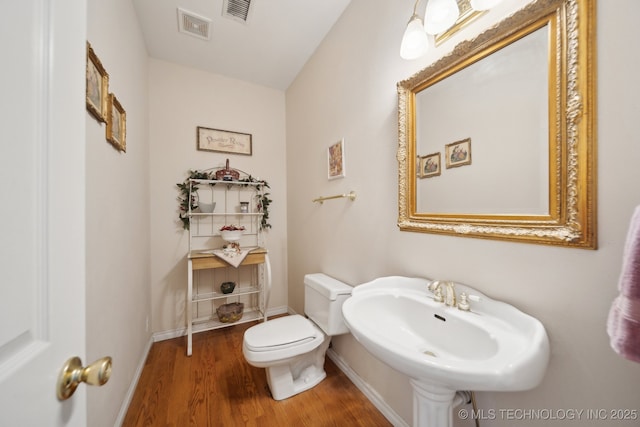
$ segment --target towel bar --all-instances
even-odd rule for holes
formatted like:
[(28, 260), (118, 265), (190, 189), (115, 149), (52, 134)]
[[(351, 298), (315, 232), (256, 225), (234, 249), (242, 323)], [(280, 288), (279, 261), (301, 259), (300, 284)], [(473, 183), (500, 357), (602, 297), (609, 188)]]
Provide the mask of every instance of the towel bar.
[(353, 202), (356, 198), (356, 193), (353, 191), (351, 191), (347, 194), (341, 194), (332, 196), (320, 197), (316, 198), (311, 202), (317, 202), (321, 204), (326, 200), (341, 198), (349, 198)]

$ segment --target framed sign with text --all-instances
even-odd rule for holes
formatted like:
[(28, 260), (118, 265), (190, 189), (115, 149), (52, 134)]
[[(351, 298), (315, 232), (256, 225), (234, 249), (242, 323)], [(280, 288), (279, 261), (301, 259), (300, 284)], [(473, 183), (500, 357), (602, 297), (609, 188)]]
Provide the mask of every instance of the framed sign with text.
[(235, 154), (248, 155), (252, 155), (252, 135), (250, 134), (227, 131), (202, 127), (197, 127), (197, 150)]

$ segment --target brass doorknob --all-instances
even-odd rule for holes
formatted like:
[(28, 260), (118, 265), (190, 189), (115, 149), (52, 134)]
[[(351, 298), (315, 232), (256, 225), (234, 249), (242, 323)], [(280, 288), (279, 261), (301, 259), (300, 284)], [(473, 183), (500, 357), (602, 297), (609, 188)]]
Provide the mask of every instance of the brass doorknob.
[(57, 383), (57, 398), (62, 401), (67, 399), (73, 395), (78, 385), (82, 382), (92, 385), (102, 386), (109, 380), (112, 366), (112, 361), (111, 357), (104, 357), (83, 368), (80, 357), (73, 357), (66, 361), (60, 373)]

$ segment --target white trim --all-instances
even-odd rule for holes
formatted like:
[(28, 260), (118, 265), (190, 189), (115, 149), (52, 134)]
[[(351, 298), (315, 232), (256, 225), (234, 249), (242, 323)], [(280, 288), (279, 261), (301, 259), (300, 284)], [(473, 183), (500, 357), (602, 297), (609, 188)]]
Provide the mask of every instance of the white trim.
[[(157, 342), (180, 337), (187, 335), (187, 328), (185, 327), (175, 329), (163, 331), (154, 333), (152, 337), (153, 342)], [(285, 306), (274, 308), (267, 310), (267, 317), (288, 313), (288, 314), (292, 314), (290, 310)]]
[(145, 366), (148, 355), (153, 343), (153, 337), (150, 337), (145, 347), (140, 359), (132, 380), (126, 394), (115, 422), (113, 426), (121, 426), (128, 411), (129, 406), (134, 395), (141, 375)]
[(327, 350), (327, 355), (336, 365), (382, 414), (388, 421), (392, 423), (394, 427), (410, 427), (384, 400), (375, 389), (374, 389), (359, 376), (346, 362), (342, 357), (331, 348)]

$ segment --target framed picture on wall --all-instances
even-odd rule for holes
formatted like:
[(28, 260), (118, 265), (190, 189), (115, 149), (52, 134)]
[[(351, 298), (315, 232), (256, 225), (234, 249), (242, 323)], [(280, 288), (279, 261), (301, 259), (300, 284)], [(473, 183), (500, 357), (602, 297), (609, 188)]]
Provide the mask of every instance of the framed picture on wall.
[(87, 41), (86, 48), (87, 52), (86, 65), (86, 106), (88, 111), (100, 122), (107, 122), (108, 85), (109, 76), (91, 46)]
[(122, 106), (115, 96), (112, 92), (109, 96), (107, 111), (106, 139), (116, 148), (121, 151), (126, 152), (126, 113)]
[(448, 144), (445, 146), (446, 166), (448, 168), (458, 167), (471, 164), (471, 140), (472, 139), (468, 138), (463, 140)]
[(418, 177), (421, 178), (428, 178), (441, 175), (441, 152), (436, 152), (438, 153), (434, 153), (420, 157)]
[(330, 180), (339, 178), (343, 178), (345, 175), (345, 158), (344, 139), (341, 140), (330, 146), (327, 151), (328, 165), (328, 179)]
[(201, 127), (197, 127), (197, 150), (218, 152), (231, 154), (252, 155), (252, 136), (251, 134)]

